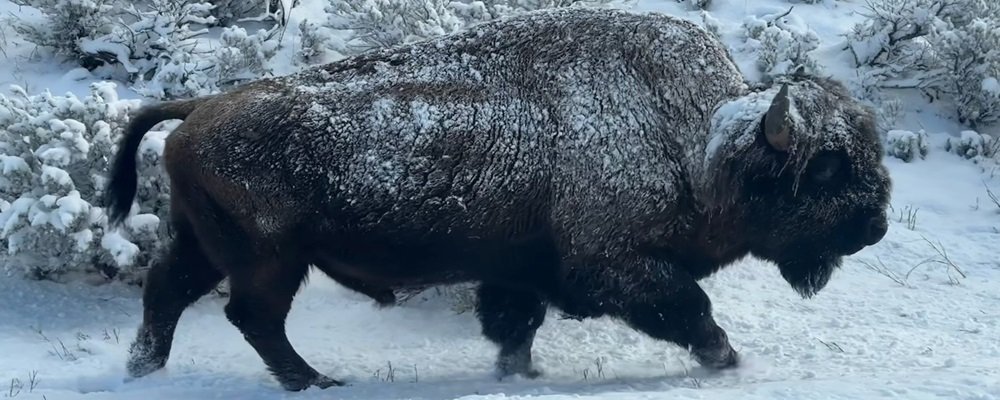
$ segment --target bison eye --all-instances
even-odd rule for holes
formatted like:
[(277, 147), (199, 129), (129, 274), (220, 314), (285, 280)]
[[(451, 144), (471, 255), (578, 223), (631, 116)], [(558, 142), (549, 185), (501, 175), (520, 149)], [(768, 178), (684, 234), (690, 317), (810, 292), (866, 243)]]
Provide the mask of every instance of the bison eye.
[(840, 176), (843, 168), (843, 159), (834, 153), (821, 153), (811, 160), (807, 168), (807, 172), (812, 181), (819, 183), (827, 183), (832, 181), (839, 176)]

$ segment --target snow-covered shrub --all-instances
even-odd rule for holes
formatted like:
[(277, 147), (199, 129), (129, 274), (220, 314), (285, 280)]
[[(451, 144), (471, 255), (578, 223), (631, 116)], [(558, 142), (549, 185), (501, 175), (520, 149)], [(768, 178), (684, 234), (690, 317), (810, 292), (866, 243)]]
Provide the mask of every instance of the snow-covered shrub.
[(222, 88), (262, 76), (270, 72), (268, 62), (277, 52), (278, 41), (274, 37), (279, 30), (277, 26), (269, 30), (260, 30), (251, 36), (241, 27), (234, 26), (223, 29), (219, 40), (213, 49), (198, 52), (182, 51), (165, 58), (148, 81), (140, 81), (137, 91), (145, 96), (162, 99), (199, 96), (217, 92)]
[(245, 29), (237, 26), (225, 28), (221, 36), (220, 43), (221, 47), (217, 52), (217, 66), (218, 82), (225, 85), (248, 80), (268, 73), (267, 62), (277, 52), (277, 41), (270, 40), (272, 33), (262, 29), (253, 35), (248, 35)]
[(330, 41), (330, 37), (322, 32), (323, 27), (304, 18), (299, 24), (298, 47), (295, 53), (295, 62), (300, 65), (309, 65), (323, 62)]
[(926, 88), (950, 94), (955, 105), (959, 121), (973, 128), (1000, 122), (1000, 42), (1000, 14), (993, 18), (975, 18), (968, 25), (930, 35), (934, 57), (933, 69), (929, 75), (931, 79), (923, 84)]
[(215, 46), (203, 36), (218, 20), (211, 14), (215, 6), (203, 0), (150, 0), (139, 2), (120, 0), (14, 0), (21, 4), (38, 8), (46, 18), (38, 24), (13, 19), (14, 27), (30, 41), (54, 49), (60, 54), (78, 59), (82, 66), (92, 69), (104, 66), (112, 67), (102, 69), (104, 77), (137, 83), (141, 94), (158, 98), (188, 97), (216, 92), (223, 86), (261, 75), (267, 71), (263, 64), (275, 54), (277, 41), (272, 39), (279, 26), (250, 35), (238, 27), (227, 27)]
[(631, 0), (541, 0), (331, 0), (326, 9), (329, 15), (327, 26), (333, 29), (351, 32), (351, 36), (342, 43), (333, 43), (334, 49), (342, 53), (351, 54), (375, 48), (391, 46), (455, 32), (473, 24), (487, 21), (506, 15), (512, 15), (534, 10), (578, 6), (600, 6), (618, 2), (627, 3)]
[(868, 68), (855, 69), (855, 78), (847, 82), (854, 96), (867, 105), (872, 107), (875, 113), (877, 128), (880, 135), (884, 137), (886, 133), (894, 128), (903, 114), (902, 102), (898, 98), (889, 95), (879, 88), (879, 84), (884, 78), (879, 71)]
[(290, 8), (299, 1), (297, 0), (207, 0), (213, 5), (212, 14), (221, 26), (230, 26), (242, 20), (247, 19), (260, 20), (270, 18), (274, 19), (281, 24), (286, 17), (284, 11)]
[(723, 40), (722, 31), (722, 24), (719, 20), (715, 18), (708, 12), (703, 10), (700, 13), (702, 20), (702, 25), (706, 30), (708, 32), (717, 39), (721, 41)]
[(94, 62), (91, 55), (81, 49), (79, 45), (82, 39), (105, 36), (112, 31), (115, 22), (107, 16), (113, 13), (118, 0), (11, 0), (14, 4), (24, 7), (32, 7), (41, 11), (46, 18), (44, 24), (28, 24), (19, 19), (8, 19), (14, 30), (30, 42), (53, 49), (60, 55), (77, 58), (85, 66)]
[(952, 137), (947, 139), (946, 146), (946, 150), (968, 159), (987, 158), (996, 156), (1000, 151), (1000, 141), (988, 135), (979, 133), (971, 130), (965, 130), (960, 133), (959, 137)]
[(712, 0), (675, 0), (678, 2), (687, 4), (688, 7), (695, 10), (706, 10), (711, 6)]
[(853, 27), (852, 32), (847, 35), (847, 48), (853, 55), (857, 66), (880, 66), (895, 67), (909, 65), (919, 61), (923, 52), (927, 50), (926, 41), (921, 40), (944, 21), (965, 18), (972, 10), (972, 3), (979, 0), (873, 0), (868, 2), (867, 12), (863, 14), (867, 19)]
[(799, 68), (804, 66), (804, 72), (811, 75), (820, 72), (819, 64), (808, 54), (819, 47), (819, 36), (799, 18), (792, 15), (790, 8), (787, 12), (761, 17), (751, 16), (746, 17), (742, 25), (744, 32), (745, 50), (755, 54), (757, 58), (756, 65), (766, 81), (776, 77), (790, 74)]
[(891, 156), (898, 158), (906, 162), (910, 162), (916, 159), (924, 159), (928, 151), (927, 138), (927, 134), (922, 130), (915, 132), (904, 130), (889, 130), (886, 135), (886, 153)]
[(451, 0), (332, 0), (325, 10), (330, 14), (328, 23), (331, 28), (351, 31), (353, 36), (344, 43), (345, 48), (335, 50), (347, 53), (354, 53), (381, 47), (386, 47), (455, 32), (462, 28), (464, 23), (448, 6)]
[[(488, 21), (502, 16), (518, 14), (535, 10), (555, 8), (580, 6), (585, 7), (599, 7), (617, 3), (623, 5), (633, 3), (635, 0), (457, 0), (451, 2), (449, 6), (454, 12), (468, 24)], [(703, 3), (707, 6), (709, 0), (675, 0), (679, 2), (686, 2)]]
[(973, 127), (1000, 122), (1000, 85), (995, 84), (1000, 74), (1000, 2), (981, 0), (880, 0), (869, 3), (867, 19), (855, 26), (847, 38), (847, 50), (851, 52), (857, 65), (868, 75), (865, 83), (875, 91), (885, 88), (917, 89), (930, 98), (951, 100), (959, 121)]
[[(11, 97), (0, 95), (0, 195), (6, 205), (0, 215), (0, 238), (6, 254), (5, 268), (20, 270), (32, 277), (54, 279), (73, 273), (99, 273), (107, 277), (131, 278), (158, 251), (160, 217), (166, 213), (161, 200), (140, 194), (139, 214), (129, 219), (123, 231), (108, 232), (102, 208), (95, 204), (102, 194), (105, 176), (122, 128), (127, 124), (130, 111), (139, 105), (139, 101), (118, 100), (114, 83), (103, 82), (91, 84), (91, 95), (81, 99), (73, 95), (55, 96), (47, 92), (39, 95), (30, 95), (16, 86)], [(151, 181), (163, 181), (161, 174), (147, 171), (141, 179), (141, 187)], [(139, 162), (144, 169), (157, 168), (147, 156)]]

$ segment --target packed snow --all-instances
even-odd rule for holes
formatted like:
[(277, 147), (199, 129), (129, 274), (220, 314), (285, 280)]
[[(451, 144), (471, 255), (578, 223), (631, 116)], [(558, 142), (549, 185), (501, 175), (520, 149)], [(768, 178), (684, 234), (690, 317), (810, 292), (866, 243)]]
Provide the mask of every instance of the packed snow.
[[(450, 309), (443, 298), (421, 295), (402, 306), (384, 309), (319, 274), (313, 274), (294, 302), (287, 324), (289, 339), (306, 360), (325, 375), (348, 381), (350, 386), (291, 393), (283, 391), (256, 354), (222, 312), (227, 299), (210, 294), (187, 310), (177, 328), (171, 358), (165, 369), (138, 380), (125, 378), (126, 352), (141, 319), (141, 289), (120, 281), (95, 285), (84, 279), (27, 280), (17, 268), (0, 277), (0, 396), (18, 399), (328, 399), (542, 399), (878, 399), (882, 398), (1000, 400), (1000, 169), (995, 161), (1000, 127), (981, 126), (975, 131), (957, 121), (953, 112), (910, 92), (900, 92), (901, 115), (888, 135), (886, 163), (894, 179), (889, 234), (878, 244), (847, 258), (825, 289), (812, 299), (802, 299), (781, 277), (774, 265), (752, 259), (741, 260), (701, 283), (712, 300), (715, 317), (743, 358), (741, 367), (716, 373), (697, 366), (684, 349), (651, 339), (615, 320), (565, 320), (553, 309), (535, 339), (534, 360), (545, 374), (536, 380), (514, 379), (497, 383), (492, 374), (496, 348), (481, 336), (475, 315)], [(773, 18), (794, 6), (790, 19), (774, 27), (771, 40), (782, 42), (795, 35), (809, 36), (808, 59), (778, 56), (854, 83), (859, 78), (845, 36), (863, 17), (864, 1), (714, 0), (706, 14), (687, 5), (695, 1), (640, 0), (630, 7), (636, 12), (661, 11), (701, 24), (708, 20), (731, 49), (736, 62), (751, 79), (760, 79), (756, 51), (760, 38), (745, 37), (745, 23)], [(35, 55), (34, 47), (6, 29), (0, 68), (0, 84), (25, 86), (32, 92), (72, 93), (81, 99), (91, 93), (90, 83), (99, 78), (73, 64)], [(3, 208), (39, 216), (55, 226), (67, 226), (84, 214), (78, 192), (40, 211), (34, 203), (1, 201)], [(83, 228), (72, 236), (74, 246), (100, 235), (99, 243), (122, 265), (137, 257), (138, 247), (117, 232), (100, 233)], [(289, 37), (303, 20), (324, 21), (324, 0), (303, 0), (289, 14)], [(126, 85), (97, 87), (115, 111), (126, 112), (122, 100), (142, 98)], [(11, 174), (29, 169), (20, 157), (1, 156), (4, 186)], [(37, 12), (0, 0), (0, 11), (22, 18), (38, 18)], [(274, 72), (293, 72), (291, 46), (279, 50)], [(149, 214), (130, 220), (134, 231), (155, 230), (156, 217)], [(148, 135), (143, 152), (160, 153), (165, 132)], [(849, 44), (862, 58), (875, 55), (871, 42)], [(998, 93), (996, 78), (987, 78), (981, 85), (985, 93)], [(4, 230), (20, 229), (14, 217), (1, 221)], [(46, 176), (59, 182), (67, 172), (52, 171)], [(770, 72), (791, 66), (767, 63)], [(74, 126), (56, 130), (70, 135)], [(73, 136), (54, 139), (77, 143)]]

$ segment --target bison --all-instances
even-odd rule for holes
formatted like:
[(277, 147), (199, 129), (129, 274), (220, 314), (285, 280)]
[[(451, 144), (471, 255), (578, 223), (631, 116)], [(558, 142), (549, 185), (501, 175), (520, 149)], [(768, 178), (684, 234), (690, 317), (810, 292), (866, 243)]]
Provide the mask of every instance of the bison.
[(719, 369), (737, 366), (739, 357), (712, 316), (711, 300), (696, 282), (748, 254), (775, 263), (784, 279), (805, 298), (825, 287), (842, 258), (880, 241), (886, 232), (890, 184), (871, 110), (852, 99), (843, 85), (827, 78), (793, 74), (765, 86), (749, 84), (719, 41), (694, 24), (670, 16), (605, 9), (569, 8), (534, 12), (478, 25), (460, 33), (373, 51), (289, 75), (253, 81), (220, 94), (147, 106), (132, 119), (116, 156), (107, 189), (109, 222), (117, 225), (130, 214), (137, 185), (135, 153), (145, 132), (164, 119), (184, 119), (166, 140), (163, 162), (170, 179), (171, 240), (168, 252), (149, 269), (143, 292), (144, 314), (127, 363), (128, 374), (137, 378), (162, 368), (168, 359), (175, 327), (184, 309), (228, 277), (231, 290), (225, 313), (287, 391), (343, 384), (316, 371), (290, 345), (283, 325), (292, 300), (312, 267), (383, 304), (391, 304), (396, 289), (463, 282), (478, 283), (476, 312), (484, 336), (498, 346), (497, 376), (539, 376), (532, 364), (532, 341), (550, 306), (576, 318), (610, 316), (654, 338), (686, 347), (703, 366)]

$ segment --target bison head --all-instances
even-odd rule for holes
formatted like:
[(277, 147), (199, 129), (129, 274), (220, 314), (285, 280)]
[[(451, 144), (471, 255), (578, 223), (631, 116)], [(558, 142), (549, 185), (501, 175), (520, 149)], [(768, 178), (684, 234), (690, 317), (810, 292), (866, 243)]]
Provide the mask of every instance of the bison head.
[(728, 185), (731, 194), (728, 203), (739, 210), (750, 252), (756, 256), (776, 263), (786, 281), (804, 297), (811, 297), (825, 286), (842, 258), (880, 241), (887, 231), (887, 208), (891, 183), (886, 169), (882, 164), (883, 148), (876, 132), (872, 111), (853, 100), (842, 85), (832, 80), (797, 76), (776, 88), (748, 95), (742, 102), (743, 128), (721, 163), (715, 184)]

